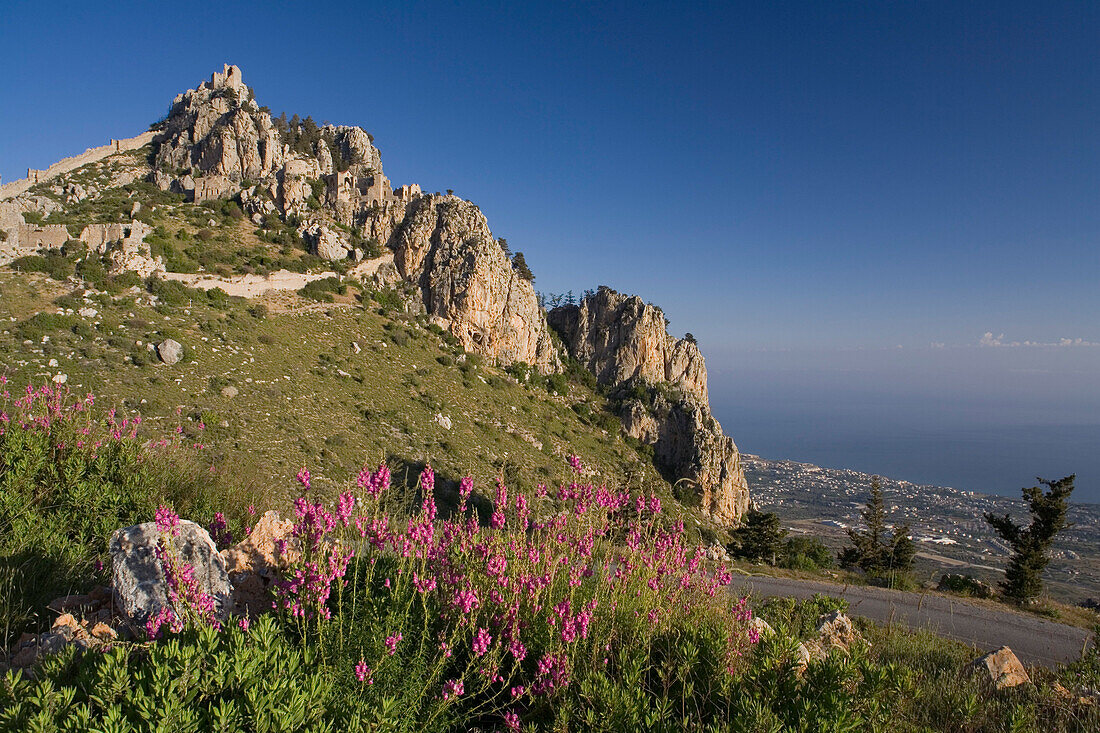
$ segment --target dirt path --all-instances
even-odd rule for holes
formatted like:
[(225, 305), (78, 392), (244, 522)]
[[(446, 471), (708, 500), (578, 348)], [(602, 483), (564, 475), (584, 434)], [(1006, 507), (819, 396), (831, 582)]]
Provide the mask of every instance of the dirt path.
[(1077, 660), (1093, 636), (1087, 630), (1008, 610), (997, 610), (955, 598), (861, 586), (848, 586), (815, 581), (757, 576), (734, 579), (732, 587), (757, 596), (788, 596), (807, 598), (818, 593), (845, 599), (850, 603), (849, 613), (885, 623), (899, 623), (914, 629), (929, 629), (942, 636), (964, 642), (984, 652), (1008, 645), (1025, 664), (1055, 665)]
[[(251, 274), (230, 278), (199, 274), (174, 273), (168, 272), (159, 274), (163, 279), (181, 282), (189, 287), (207, 290), (221, 287), (228, 295), (249, 298), (256, 297), (270, 291), (299, 290), (310, 282), (330, 277), (340, 277), (333, 271), (311, 274), (297, 273), (286, 270), (279, 270), (265, 277)], [(363, 262), (348, 271), (346, 276), (358, 278), (374, 275), (382, 266), (393, 263), (392, 252), (381, 257)]]

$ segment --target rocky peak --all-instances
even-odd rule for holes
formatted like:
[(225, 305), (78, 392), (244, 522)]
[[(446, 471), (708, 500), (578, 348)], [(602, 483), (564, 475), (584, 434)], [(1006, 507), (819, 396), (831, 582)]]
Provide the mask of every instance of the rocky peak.
[(428, 315), (442, 319), (467, 350), (482, 354), (500, 363), (526, 362), (545, 374), (560, 369), (560, 361), (553, 347), (544, 316), (531, 283), (515, 271), (510, 260), (491, 233), (484, 215), (476, 206), (455, 196), (427, 196), (415, 198), (408, 204), (405, 217), (392, 239), (396, 267), (403, 278), (419, 286)]
[(710, 412), (705, 362), (694, 341), (669, 336), (662, 310), (636, 296), (624, 295), (602, 285), (595, 294), (587, 295), (579, 305), (557, 307), (547, 315), (548, 324), (558, 332), (572, 356), (592, 371), (599, 383), (617, 389), (621, 403), (620, 415), (625, 433), (653, 447), (656, 462), (674, 484), (684, 480), (695, 489), (693, 497), (681, 494), (681, 498), (696, 503), (718, 520), (733, 525), (748, 508), (749, 494), (738, 450)]
[(194, 169), (208, 175), (222, 175), (234, 180), (264, 178), (273, 175), (283, 164), (284, 151), (278, 134), (268, 113), (260, 110), (238, 67), (226, 65), (223, 73), (214, 72), (211, 80), (176, 97), (157, 137), (155, 160), (157, 169)]
[(639, 379), (651, 384), (666, 383), (694, 396), (704, 404), (708, 402), (706, 370), (704, 360), (694, 342), (669, 336), (663, 311), (658, 307), (644, 302), (640, 297), (622, 294), (602, 285), (595, 294), (587, 297), (577, 306), (564, 306), (554, 309), (548, 316), (550, 324), (561, 334), (574, 356), (590, 370), (601, 384), (614, 385)]

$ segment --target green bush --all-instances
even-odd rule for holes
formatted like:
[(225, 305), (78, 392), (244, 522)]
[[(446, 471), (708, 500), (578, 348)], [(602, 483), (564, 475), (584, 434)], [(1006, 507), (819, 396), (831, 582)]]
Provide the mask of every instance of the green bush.
[[(6, 649), (14, 635), (40, 624), (40, 615), (49, 601), (106, 580), (102, 567), (109, 564), (107, 541), (117, 528), (151, 519), (159, 502), (171, 502), (199, 521), (212, 517), (214, 501), (227, 501), (230, 493), (219, 488), (195, 451), (169, 446), (162, 449), (142, 448), (143, 439), (137, 437), (139, 422), (113, 416), (91, 417), (91, 402), (72, 397), (66, 389), (52, 387), (35, 390), (30, 405), (3, 404), (0, 408), (12, 417), (10, 427), (0, 435), (0, 629)], [(244, 507), (234, 502), (224, 509), (240, 517)], [(13, 427), (25, 422), (32, 426), (24, 430)]]
[(13, 330), (16, 337), (22, 340), (28, 340), (40, 342), (43, 336), (50, 336), (62, 331), (72, 330), (83, 323), (79, 317), (49, 313), (39, 313), (18, 323)]
[(548, 376), (546, 382), (548, 392), (552, 394), (563, 395), (567, 394), (567, 379), (564, 374), (556, 373)]
[(765, 599), (756, 609), (756, 613), (767, 621), (780, 636), (789, 636), (797, 639), (808, 637), (816, 631), (818, 620), (821, 616), (836, 611), (847, 612), (849, 605), (846, 600), (816, 593), (812, 598), (801, 601), (791, 598), (778, 597)]
[(332, 276), (309, 282), (297, 292), (300, 296), (320, 302), (333, 302), (333, 294), (345, 295), (347, 291), (347, 287), (338, 277)]
[(781, 553), (780, 566), (785, 568), (809, 571), (834, 567), (834, 553), (818, 539), (813, 537), (798, 536), (789, 538), (786, 542)]
[(341, 720), (341, 730), (364, 730), (359, 700), (341, 695), (315, 649), (297, 644), (268, 616), (258, 621), (246, 632), (234, 627), (221, 634), (209, 626), (165, 643), (146, 646), (119, 646), (102, 653), (77, 654), (74, 646), (44, 662), (36, 681), (12, 672), (0, 686), (0, 724), (5, 730), (108, 731), (271, 731), (332, 730), (331, 722)]
[(980, 581), (968, 574), (953, 574), (949, 573), (943, 575), (938, 584), (938, 590), (944, 591), (970, 597), (987, 598), (992, 598), (996, 596), (995, 590), (990, 586)]
[(45, 256), (31, 255), (18, 258), (12, 261), (11, 268), (28, 272), (38, 272), (47, 274), (52, 278), (59, 281), (65, 280), (73, 274), (74, 270), (73, 263), (64, 256), (58, 252), (50, 252)]

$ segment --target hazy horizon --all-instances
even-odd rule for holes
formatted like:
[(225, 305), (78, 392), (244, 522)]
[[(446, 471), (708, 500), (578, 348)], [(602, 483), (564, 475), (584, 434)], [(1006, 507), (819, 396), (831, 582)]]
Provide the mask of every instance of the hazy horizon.
[(823, 352), (773, 351), (723, 353), (710, 370), (711, 401), (716, 416), (743, 451), (772, 459), (791, 459), (833, 468), (846, 468), (916, 482), (1018, 497), (1022, 487), (1035, 485), (1037, 475), (1052, 480), (1076, 472), (1075, 501), (1100, 503), (1100, 385), (1094, 377), (1100, 370), (1100, 349), (1050, 346), (979, 346), (971, 348), (860, 350)]

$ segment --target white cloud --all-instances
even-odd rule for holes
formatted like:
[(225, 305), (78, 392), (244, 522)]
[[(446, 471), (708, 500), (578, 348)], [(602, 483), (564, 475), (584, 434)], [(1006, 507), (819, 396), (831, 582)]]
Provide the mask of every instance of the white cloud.
[(979, 346), (999, 346), (1004, 345), (1002, 341), (1004, 337), (1003, 333), (995, 337), (991, 331), (983, 334), (979, 340)]
[(1089, 347), (1100, 346), (1100, 343), (1088, 341), (1082, 338), (1060, 338), (1057, 342), (1019, 341), (1006, 341), (1004, 332), (996, 336), (990, 331), (986, 331), (979, 339), (977, 344), (981, 347)]

